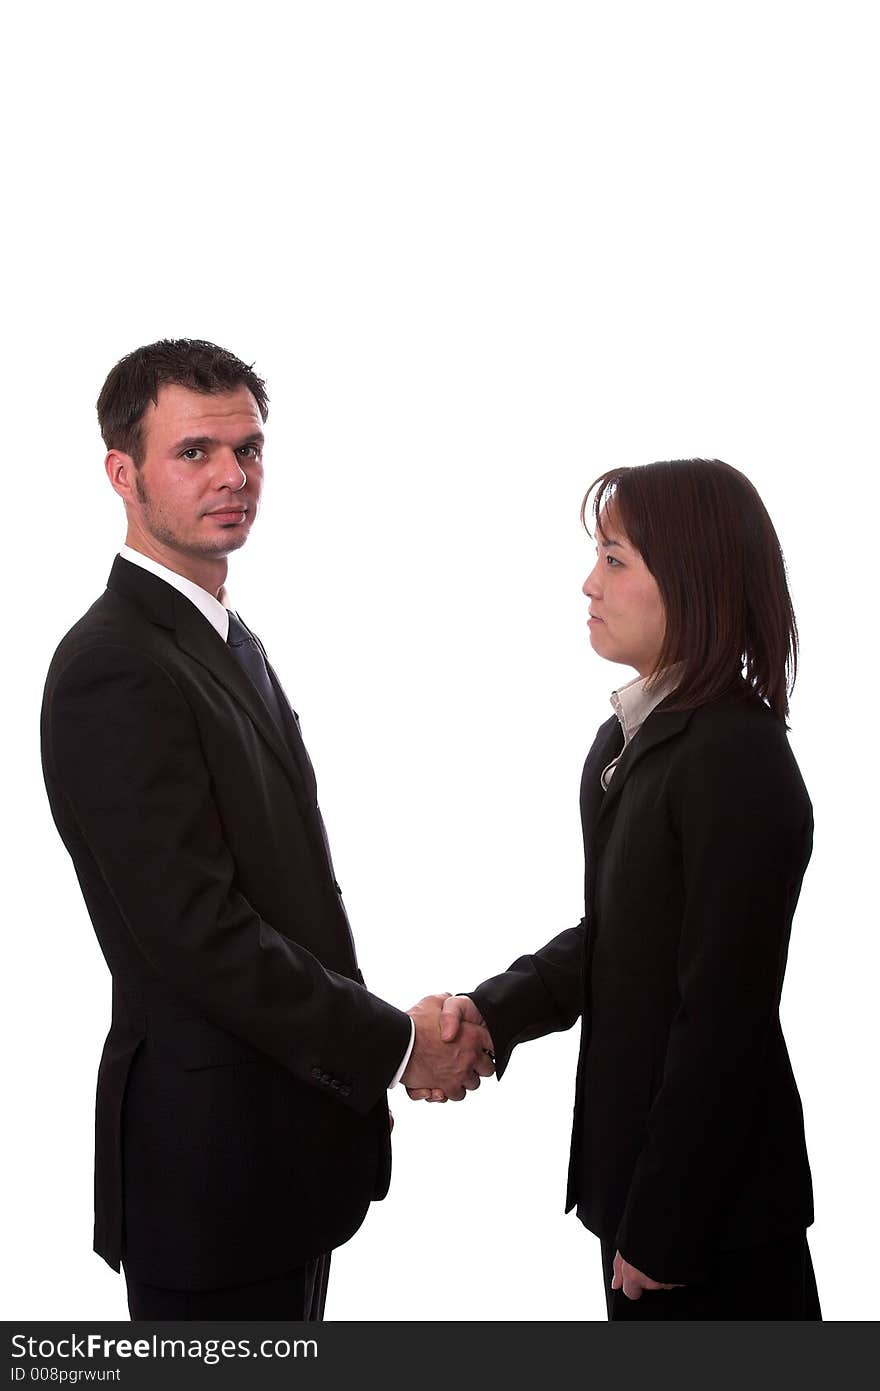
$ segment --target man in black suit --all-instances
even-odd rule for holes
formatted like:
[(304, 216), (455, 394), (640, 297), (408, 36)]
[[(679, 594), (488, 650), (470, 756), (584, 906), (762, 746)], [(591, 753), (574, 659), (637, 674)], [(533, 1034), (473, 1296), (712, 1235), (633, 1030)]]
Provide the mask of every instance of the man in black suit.
[(62, 640), (48, 673), (42, 712), (43, 767), (53, 817), (71, 858), (113, 982), (112, 1023), (100, 1063), (96, 1108), (95, 1249), (115, 1270), (124, 1265), (132, 1318), (322, 1318), (330, 1252), (358, 1230), (371, 1200), (385, 1196), (390, 1176), (388, 1085), (435, 1086), (459, 1099), (493, 1069), (485, 1030), (472, 1026), (451, 1047), (439, 1037), (440, 995), (403, 1012), (365, 989), (317, 803), (314, 774), (293, 713), (258, 640), (227, 605), (227, 556), (245, 543), (259, 506), (267, 399), (264, 382), (232, 353), (198, 340), (167, 340), (130, 353), (110, 373), (98, 402), (108, 478), (127, 509), (127, 543), (114, 562), (106, 591)]

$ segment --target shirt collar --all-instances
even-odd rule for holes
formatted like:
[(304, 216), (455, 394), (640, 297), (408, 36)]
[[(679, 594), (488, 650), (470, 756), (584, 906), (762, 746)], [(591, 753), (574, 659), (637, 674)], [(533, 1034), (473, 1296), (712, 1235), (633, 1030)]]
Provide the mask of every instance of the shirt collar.
[(224, 642), (228, 639), (229, 618), (227, 610), (231, 608), (225, 586), (220, 589), (218, 598), (190, 580), (124, 544), (119, 553), (123, 559), (152, 573), (173, 587), (193, 604), (212, 625)]
[(677, 685), (684, 666), (682, 661), (668, 668), (658, 683), (651, 690), (646, 689), (649, 677), (637, 677), (611, 692), (610, 701), (623, 730), (625, 746), (631, 740), (653, 709), (673, 691)]

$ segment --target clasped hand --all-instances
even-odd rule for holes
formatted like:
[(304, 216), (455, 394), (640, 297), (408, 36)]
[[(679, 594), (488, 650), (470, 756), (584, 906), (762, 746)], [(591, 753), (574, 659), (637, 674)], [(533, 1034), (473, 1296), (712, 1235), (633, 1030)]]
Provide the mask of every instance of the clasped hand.
[(469, 997), (444, 993), (426, 997), (407, 1012), (415, 1023), (415, 1043), (402, 1079), (411, 1099), (433, 1101), (462, 1100), (467, 1092), (479, 1088), (481, 1077), (493, 1075), (495, 1067), (493, 1043), (484, 1021)]

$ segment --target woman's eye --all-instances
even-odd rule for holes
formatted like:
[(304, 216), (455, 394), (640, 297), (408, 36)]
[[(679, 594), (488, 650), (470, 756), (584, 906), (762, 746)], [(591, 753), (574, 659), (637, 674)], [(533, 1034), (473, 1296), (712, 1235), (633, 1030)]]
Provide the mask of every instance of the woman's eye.
[(617, 558), (609, 554), (606, 558), (606, 562), (607, 566), (612, 567), (620, 566), (621, 562)]

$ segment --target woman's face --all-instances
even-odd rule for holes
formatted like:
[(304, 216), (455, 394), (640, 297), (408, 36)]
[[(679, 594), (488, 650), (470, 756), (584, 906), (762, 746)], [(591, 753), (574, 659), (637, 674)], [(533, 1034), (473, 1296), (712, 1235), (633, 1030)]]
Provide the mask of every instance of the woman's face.
[(583, 592), (590, 601), (589, 635), (592, 647), (602, 658), (634, 667), (643, 678), (654, 671), (661, 651), (665, 630), (665, 609), (657, 583), (638, 552), (630, 543), (613, 513), (605, 507), (600, 514), (597, 530), (597, 563), (583, 584)]

